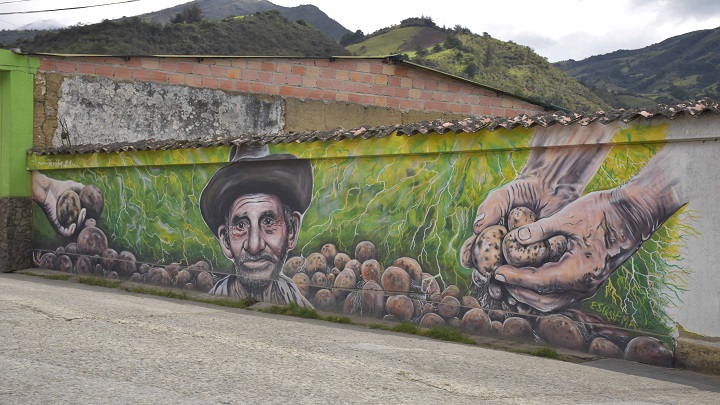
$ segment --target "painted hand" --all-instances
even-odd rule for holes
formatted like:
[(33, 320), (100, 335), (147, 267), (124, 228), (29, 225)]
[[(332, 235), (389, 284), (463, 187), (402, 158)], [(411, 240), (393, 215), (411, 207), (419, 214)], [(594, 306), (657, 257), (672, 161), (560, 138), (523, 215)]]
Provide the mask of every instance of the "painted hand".
[(526, 246), (558, 235), (564, 235), (568, 241), (568, 251), (556, 262), (549, 262), (537, 268), (531, 267), (518, 268), (508, 265), (501, 266), (495, 271), (494, 280), (504, 287), (507, 292), (517, 300), (543, 312), (556, 310), (593, 296), (604, 281), (626, 260), (638, 250), (641, 245), (659, 226), (666, 218), (658, 218), (652, 202), (627, 195), (628, 190), (621, 188), (589, 194), (571, 203), (554, 215), (515, 229), (509, 234)]
[(57, 211), (57, 202), (59, 197), (67, 190), (73, 190), (79, 194), (85, 185), (72, 181), (59, 181), (34, 172), (33, 175), (33, 197), (35, 202), (41, 207), (49, 221), (52, 225), (56, 232), (65, 237), (70, 237), (83, 226), (86, 214), (86, 208), (81, 209), (76, 222), (66, 226), (61, 225), (58, 220)]

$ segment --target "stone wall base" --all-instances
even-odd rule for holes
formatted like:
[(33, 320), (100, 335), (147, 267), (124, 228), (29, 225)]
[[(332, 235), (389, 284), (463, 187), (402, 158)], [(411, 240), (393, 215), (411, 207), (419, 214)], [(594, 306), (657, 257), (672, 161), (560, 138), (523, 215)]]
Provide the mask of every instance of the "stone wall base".
[(713, 374), (720, 375), (720, 338), (716, 338), (700, 336), (689, 333), (680, 328), (680, 335), (675, 348), (675, 364), (679, 367), (685, 368), (690, 370), (707, 374)]
[(32, 198), (0, 197), (0, 272), (10, 272), (31, 267), (32, 259), (31, 247), (32, 235)]

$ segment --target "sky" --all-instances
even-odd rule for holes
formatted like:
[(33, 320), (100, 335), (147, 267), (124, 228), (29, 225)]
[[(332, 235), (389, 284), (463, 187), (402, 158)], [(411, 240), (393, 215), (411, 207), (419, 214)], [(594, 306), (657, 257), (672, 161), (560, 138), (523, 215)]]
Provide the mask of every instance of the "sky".
[[(528, 46), (552, 62), (570, 59), (576, 60), (621, 49), (636, 49), (651, 45), (673, 36), (693, 31), (720, 27), (720, 0), (556, 0), (552, 2), (536, 0), (363, 0), (350, 7), (349, 2), (337, 0), (271, 0), (274, 4), (289, 7), (305, 4), (313, 4), (351, 31), (361, 30), (367, 34), (398, 23), (408, 17), (431, 16), (437, 25), (451, 27), (461, 25), (478, 34), (486, 32), (495, 38)], [(15, 29), (40, 20), (54, 20), (65, 25), (97, 23), (103, 20), (141, 14), (189, 2), (187, 0), (140, 0), (136, 2), (76, 10), (41, 13), (3, 15), (9, 12), (43, 10), (103, 4), (123, 0), (0, 0), (0, 29)]]

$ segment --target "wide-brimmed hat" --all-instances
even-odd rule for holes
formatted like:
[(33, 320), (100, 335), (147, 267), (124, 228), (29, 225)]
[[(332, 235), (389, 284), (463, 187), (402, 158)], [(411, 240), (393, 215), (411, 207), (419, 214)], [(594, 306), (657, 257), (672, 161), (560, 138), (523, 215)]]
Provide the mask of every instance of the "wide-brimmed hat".
[(276, 154), (270, 155), (267, 145), (262, 146), (233, 146), (230, 153), (229, 164), (216, 172), (202, 191), (199, 204), (203, 219), (212, 232), (217, 236), (219, 226), (224, 224), (231, 205), (240, 196), (246, 194), (266, 193), (277, 196), (285, 206), (289, 206), (294, 211), (304, 213), (312, 200), (313, 180), (311, 161), (301, 160), (290, 154)]

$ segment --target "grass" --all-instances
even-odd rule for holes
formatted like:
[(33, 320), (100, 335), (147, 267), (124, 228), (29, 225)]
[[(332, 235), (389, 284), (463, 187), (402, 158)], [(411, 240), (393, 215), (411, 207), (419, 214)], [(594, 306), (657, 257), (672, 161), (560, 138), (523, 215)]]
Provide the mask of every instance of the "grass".
[(476, 341), (468, 337), (463, 333), (457, 329), (446, 326), (438, 326), (428, 329), (423, 329), (409, 322), (402, 322), (395, 325), (390, 326), (379, 324), (372, 324), (368, 325), (368, 329), (378, 329), (421, 336), (439, 340), (449, 341), (474, 345), (478, 343)]
[(117, 288), (123, 283), (119, 280), (113, 280), (104, 278), (88, 276), (80, 276), (76, 278), (76, 282), (83, 284), (96, 286), (100, 286), (110, 288)]
[(64, 281), (69, 279), (73, 276), (72, 275), (66, 274), (37, 274), (27, 273), (34, 276), (36, 276), (41, 277), (45, 279), (54, 280), (62, 280)]
[(325, 316), (324, 319), (331, 322), (342, 324), (353, 324), (352, 320), (349, 318), (345, 316), (341, 316), (329, 315), (330, 316)]
[(323, 319), (323, 317), (317, 313), (314, 309), (310, 308), (301, 307), (294, 303), (287, 305), (274, 305), (268, 308), (260, 310), (261, 312), (284, 315), (293, 316), (308, 319)]
[(557, 352), (554, 348), (550, 347), (543, 347), (529, 353), (530, 354), (538, 357), (542, 357), (554, 359), (559, 360), (564, 360), (564, 357)]
[(182, 291), (181, 292), (156, 288), (132, 287), (122, 287), (122, 289), (128, 292), (135, 293), (154, 295), (168, 298), (186, 300), (191, 300), (191, 297), (188, 296), (186, 292)]

